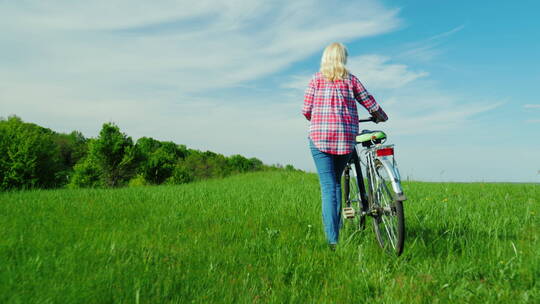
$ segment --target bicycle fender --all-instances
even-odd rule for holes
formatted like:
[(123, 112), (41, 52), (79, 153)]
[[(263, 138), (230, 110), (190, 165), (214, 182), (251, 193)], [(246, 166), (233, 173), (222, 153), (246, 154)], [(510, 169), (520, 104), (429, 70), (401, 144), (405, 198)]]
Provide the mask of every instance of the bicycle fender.
[(392, 187), (394, 191), (399, 196), (395, 199), (401, 200), (405, 200), (406, 199), (404, 195), (403, 196), (403, 191), (400, 182), (400, 177), (399, 172), (395, 166), (394, 167), (393, 163), (392, 159), (391, 161), (389, 156), (380, 156), (382, 157), (378, 157), (378, 158), (383, 165), (388, 175), (391, 179), (392, 183)]

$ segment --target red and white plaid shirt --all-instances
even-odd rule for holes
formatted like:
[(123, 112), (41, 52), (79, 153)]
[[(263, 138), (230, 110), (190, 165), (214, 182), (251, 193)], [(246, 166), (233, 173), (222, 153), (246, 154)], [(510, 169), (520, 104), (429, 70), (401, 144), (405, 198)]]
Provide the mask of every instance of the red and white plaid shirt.
[(358, 79), (354, 75), (350, 74), (342, 80), (333, 81), (327, 81), (319, 71), (313, 77), (305, 93), (304, 104), (302, 113), (310, 122), (309, 137), (320, 151), (331, 154), (340, 155), (351, 153), (355, 142), (355, 137), (358, 133), (358, 115), (356, 103), (357, 101), (367, 109), (370, 113), (375, 111), (382, 110), (376, 101), (367, 91)]

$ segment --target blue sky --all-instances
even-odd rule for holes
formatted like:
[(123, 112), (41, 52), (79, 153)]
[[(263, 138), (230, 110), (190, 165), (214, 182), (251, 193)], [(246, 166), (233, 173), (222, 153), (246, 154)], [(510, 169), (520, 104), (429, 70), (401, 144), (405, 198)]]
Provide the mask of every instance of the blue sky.
[(390, 115), (386, 124), (361, 126), (386, 130), (390, 141), (396, 144), (397, 159), (404, 177), (429, 181), (493, 181), (540, 182), (540, 95), (537, 90), (540, 79), (540, 20), (536, 15), (540, 7), (538, 1), (364, 1), (183, 1), (167, 0), (156, 2), (131, 0), (75, 2), (65, 1), (28, 1), (0, 1), (0, 117), (15, 114), (29, 121), (63, 132), (80, 129), (86, 136), (96, 136), (103, 122), (113, 121), (132, 137), (150, 136), (228, 155), (238, 153), (270, 163), (290, 163), (304, 170), (315, 170), (305, 141), (308, 124), (300, 114), (303, 92), (311, 75), (317, 71), (322, 50), (329, 42), (342, 41), (349, 47), (349, 66)]

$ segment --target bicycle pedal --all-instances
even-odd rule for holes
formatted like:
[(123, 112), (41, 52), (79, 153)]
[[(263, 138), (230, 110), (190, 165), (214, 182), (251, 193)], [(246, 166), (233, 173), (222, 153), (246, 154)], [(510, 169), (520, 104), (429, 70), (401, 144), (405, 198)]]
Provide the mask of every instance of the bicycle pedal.
[(355, 212), (354, 208), (350, 207), (347, 207), (343, 208), (343, 217), (347, 219), (351, 219), (355, 217), (356, 212)]

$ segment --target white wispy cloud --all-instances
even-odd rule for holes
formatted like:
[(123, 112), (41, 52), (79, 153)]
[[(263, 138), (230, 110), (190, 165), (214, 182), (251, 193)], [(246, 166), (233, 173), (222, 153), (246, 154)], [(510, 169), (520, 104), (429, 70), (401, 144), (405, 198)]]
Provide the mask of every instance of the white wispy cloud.
[(440, 33), (432, 36), (426, 39), (426, 40), (430, 41), (429, 40), (433, 41), (434, 40), (439, 40), (442, 38), (444, 38), (452, 35), (459, 32), (465, 28), (465, 25), (460, 25), (456, 27), (449, 30), (445, 32)]
[[(369, 54), (365, 55), (349, 57), (347, 66), (351, 73), (358, 76), (368, 88), (375, 90), (396, 89), (402, 87), (411, 82), (417, 79), (425, 77), (430, 73), (423, 71), (414, 71), (407, 65), (399, 63), (393, 63), (389, 57), (376, 54)], [(311, 79), (312, 75), (305, 73), (304, 74), (292, 75), (289, 77), (288, 81), (282, 84), (282, 87), (291, 89), (304, 90)]]
[(450, 37), (465, 29), (465, 25), (461, 25), (444, 32), (425, 38), (415, 41), (407, 43), (397, 49), (397, 51), (395, 55), (396, 59), (410, 61), (425, 62), (429, 62), (433, 60), (444, 52), (441, 46)]
[[(104, 81), (114, 90), (115, 86), (160, 86), (179, 89), (183, 92), (197, 92), (210, 89), (230, 87), (274, 73), (317, 51), (325, 44), (334, 40), (348, 40), (380, 34), (393, 30), (399, 25), (395, 10), (389, 10), (370, 0), (350, 2), (341, 6), (331, 2), (320, 3), (312, 0), (301, 0), (290, 3), (286, 1), (199, 1), (167, 1), (157, 4), (144, 1), (125, 1), (76, 3), (71, 1), (28, 2), (1, 2), (1, 24), (5, 30), (0, 35), (6, 41), (15, 41), (14, 45), (5, 43), (3, 50), (20, 59), (16, 65), (7, 64), (7, 73), (26, 79), (30, 77), (50, 80), (54, 78), (77, 85), (102, 87)], [(25, 52), (16, 54), (22, 47)]]
[(353, 57), (350, 58), (348, 65), (351, 72), (361, 78), (369, 88), (377, 90), (380, 89), (394, 89), (402, 87), (415, 80), (429, 75), (429, 73), (424, 71), (412, 71), (411, 68), (404, 64), (390, 63), (390, 58), (383, 56), (373, 54)]
[(308, 73), (305, 73), (301, 74), (293, 75), (289, 76), (288, 80), (282, 83), (281, 86), (282, 88), (299, 90), (300, 91), (304, 91), (307, 87), (307, 86), (313, 75), (307, 74)]
[(385, 109), (392, 115), (391, 119), (385, 125), (385, 129), (389, 130), (391, 134), (399, 136), (404, 135), (412, 136), (430, 134), (442, 134), (449, 131), (466, 129), (469, 126), (476, 115), (490, 111), (499, 107), (504, 103), (500, 102), (495, 103), (489, 102), (482, 103), (480, 102), (467, 104), (467, 107), (461, 107), (463, 101), (456, 97), (447, 97), (453, 100), (453, 104), (447, 105), (439, 103), (435, 99), (431, 99), (432, 103), (430, 107), (422, 107), (417, 105), (416, 100), (425, 98), (427, 97), (420, 94), (412, 99), (402, 98), (400, 102), (389, 106)]

